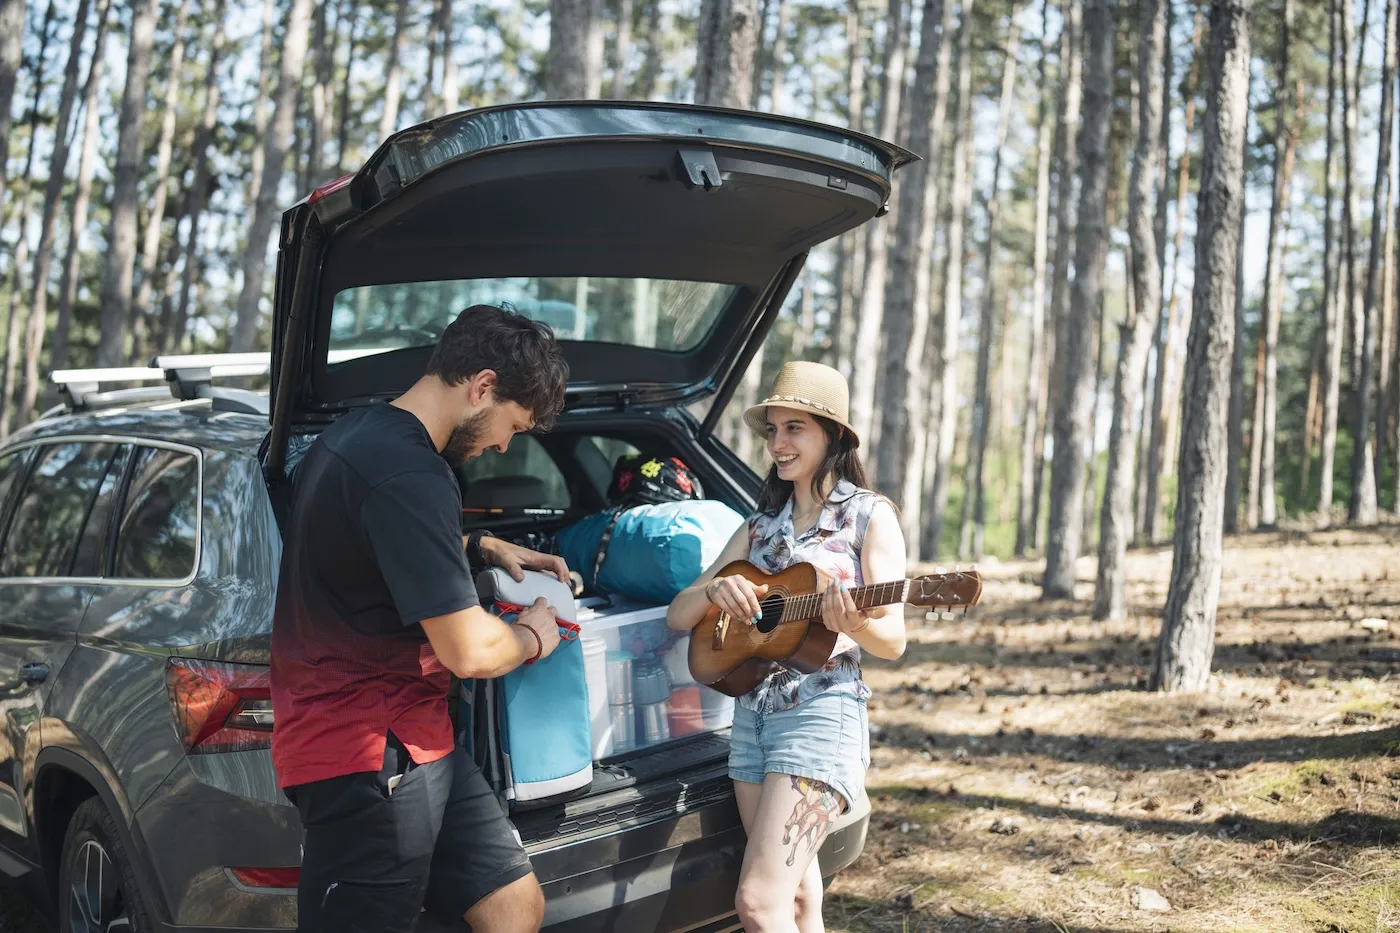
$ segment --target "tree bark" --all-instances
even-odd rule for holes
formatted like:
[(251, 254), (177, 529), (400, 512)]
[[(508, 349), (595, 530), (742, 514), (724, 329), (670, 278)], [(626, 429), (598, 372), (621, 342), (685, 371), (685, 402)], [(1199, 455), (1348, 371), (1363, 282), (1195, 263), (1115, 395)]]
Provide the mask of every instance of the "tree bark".
[(1046, 380), (1042, 435), (1037, 447), (1039, 462), (1036, 471), (1032, 523), (1034, 549), (1040, 549), (1040, 513), (1046, 469), (1046, 446), (1053, 434), (1053, 421), (1060, 391), (1062, 331), (1068, 315), (1069, 271), (1073, 262), (1076, 193), (1075, 181), (1079, 174), (1077, 138), (1083, 91), (1083, 0), (1064, 0), (1065, 31), (1062, 36), (1060, 61), (1064, 85), (1056, 136), (1057, 192), (1054, 277), (1052, 281), (1050, 318), (1047, 324), (1047, 358), (1049, 370)]
[(277, 189), (281, 179), (290, 138), (299, 83), (307, 46), (310, 8), (310, 0), (291, 0), (282, 47), (274, 116), (265, 143), (265, 170), (250, 224), (242, 261), (243, 277), (230, 349), (236, 352), (246, 352), (254, 346), (257, 335), (269, 240), (278, 216)]
[(1285, 0), (1283, 23), (1279, 39), (1281, 51), (1277, 86), (1274, 178), (1266, 261), (1265, 288), (1263, 299), (1264, 321), (1261, 337), (1263, 368), (1256, 371), (1255, 402), (1248, 523), (1250, 528), (1273, 527), (1277, 524), (1277, 500), (1275, 486), (1275, 457), (1278, 391), (1277, 387), (1278, 343), (1282, 309), (1284, 242), (1287, 236), (1291, 186), (1301, 114), (1301, 100), (1292, 97), (1289, 55), (1294, 17), (1295, 0)]
[(930, 434), (935, 445), (931, 458), (934, 471), (931, 501), (924, 504), (933, 511), (928, 521), (930, 550), (922, 553), (928, 559), (936, 559), (942, 551), (943, 524), (946, 516), (959, 408), (956, 403), (959, 346), (962, 324), (962, 289), (964, 273), (964, 231), (971, 200), (971, 181), (969, 177), (971, 106), (971, 35), (974, 27), (972, 0), (964, 0), (958, 35), (958, 97), (950, 189), (950, 210), (943, 270), (943, 294), (933, 368), (934, 423)]
[(1396, 60), (1395, 13), (1397, 0), (1386, 0), (1384, 56), (1378, 158), (1373, 196), (1368, 274), (1364, 300), (1359, 375), (1353, 432), (1352, 491), (1349, 506), (1349, 520), (1356, 524), (1374, 524), (1378, 518), (1377, 477), (1375, 470), (1373, 428), (1373, 383), (1375, 379), (1376, 347), (1379, 324), (1377, 303), (1381, 295), (1381, 255), (1389, 219), (1386, 203), (1389, 195), (1391, 147), (1394, 128), (1394, 79)]
[(1131, 238), (1134, 315), (1120, 330), (1120, 353), (1116, 373), (1105, 490), (1101, 514), (1098, 569), (1093, 617), (1097, 620), (1121, 620), (1126, 614), (1126, 554), (1133, 523), (1132, 484), (1140, 421), (1137, 416), (1149, 348), (1161, 314), (1161, 278), (1154, 198), (1163, 196), (1156, 183), (1163, 145), (1161, 117), (1165, 107), (1164, 66), (1167, 18), (1164, 0), (1139, 0), (1138, 23), (1141, 33), (1138, 50), (1139, 92), (1138, 133), (1129, 186), (1129, 233)]
[[(857, 283), (861, 281), (861, 261), (865, 253), (867, 226), (843, 235), (839, 243), (835, 280), (837, 287), (837, 302), (830, 330), (830, 363), (849, 379), (850, 375), (850, 328), (852, 312), (857, 300)], [(847, 126), (860, 133), (864, 129), (865, 35), (860, 0), (850, 0), (846, 17), (846, 29), (848, 60), (847, 83)]]
[(1237, 241), (1243, 198), (1243, 141), (1248, 103), (1247, 89), (1250, 54), (1250, 0), (1213, 0), (1210, 10), (1209, 92), (1205, 119), (1202, 170), (1198, 211), (1193, 316), (1188, 353), (1173, 569), (1150, 687), (1171, 692), (1204, 689), (1210, 672), (1222, 565), (1224, 466), (1220, 458), (1225, 441), (1234, 322)]
[[(1344, 87), (1344, 149), (1343, 154), (1345, 194), (1344, 223), (1346, 277), (1345, 282), (1349, 312), (1350, 371), (1354, 387), (1360, 376), (1362, 350), (1364, 343), (1364, 300), (1358, 256), (1359, 243), (1360, 189), (1357, 179), (1359, 151), (1358, 132), (1360, 109), (1359, 100), (1365, 56), (1365, 45), (1372, 0), (1363, 0), (1360, 36), (1364, 40), (1358, 42), (1350, 6), (1344, 8), (1341, 21), (1343, 38), (1342, 67)], [(1351, 58), (1351, 49), (1356, 49), (1355, 65)]]
[(756, 0), (703, 0), (698, 29), (695, 92), (696, 103), (745, 109), (750, 108), (755, 50), (759, 25)]
[(928, 338), (930, 275), (929, 261), (938, 211), (938, 185), (933, 170), (940, 164), (947, 112), (951, 47), (943, 38), (951, 35), (954, 5), (948, 0), (925, 0), (919, 49), (910, 96), (909, 148), (928, 156), (906, 167), (897, 185), (894, 242), (884, 289), (885, 332), (882, 394), (887, 403), (881, 406), (876, 485), (894, 494), (906, 538), (916, 552), (921, 519), (922, 472), (910, 466), (924, 461), (927, 383), (924, 361)]
[(550, 44), (545, 63), (545, 96), (550, 99), (573, 99), (596, 98), (600, 95), (603, 57), (603, 20), (601, 0), (550, 0)]
[(634, 13), (634, 0), (618, 0), (617, 12), (616, 36), (614, 45), (613, 70), (611, 89), (611, 98), (618, 100), (625, 99), (627, 95), (627, 82), (626, 78), (632, 43), (632, 21)]
[(1341, 277), (1345, 269), (1340, 250), (1334, 243), (1335, 198), (1337, 183), (1336, 125), (1339, 67), (1338, 30), (1341, 0), (1329, 0), (1328, 88), (1324, 211), (1324, 362), (1321, 449), (1319, 476), (1320, 483), (1317, 520), (1325, 526), (1331, 521), (1342, 364), (1343, 339), (1346, 317), (1346, 299)]
[(339, 177), (343, 175), (347, 157), (348, 135), (350, 108), (350, 91), (356, 54), (359, 5), (355, 0), (344, 0), (344, 6), (349, 8), (348, 17), (343, 11), (337, 22), (343, 18), (348, 20), (347, 37), (347, 53), (344, 74), (340, 88), (338, 110), (337, 151), (334, 176)]
[(18, 73), (22, 60), (22, 43), (26, 20), (27, 0), (0, 0), (0, 217), (5, 216), (5, 199), (8, 193), (7, 167), (9, 150), (9, 138), (13, 97)]
[(1071, 310), (1062, 326), (1057, 351), (1062, 360), (1055, 418), (1047, 557), (1042, 598), (1072, 598), (1082, 534), (1087, 443), (1094, 384), (1091, 344), (1100, 299), (1107, 242), (1105, 219), (1108, 173), (1108, 138), (1112, 107), (1115, 29), (1113, 4), (1107, 0), (1089, 0), (1085, 7), (1084, 22), (1087, 70), (1084, 77), (1084, 122), (1079, 144), (1081, 195), (1076, 235), (1075, 278)]
[[(855, 335), (851, 355), (851, 410), (852, 424), (863, 439), (872, 440), (876, 422), (874, 409), (884, 311), (884, 284), (887, 275), (889, 242), (891, 235), (888, 220), (877, 218), (866, 226), (865, 282), (855, 322)], [(893, 139), (897, 133), (904, 81), (908, 40), (908, 25), (904, 19), (905, 0), (889, 0), (880, 84), (880, 100), (876, 123), (876, 135), (884, 139)]]
[(439, 23), (442, 39), (442, 82), (439, 95), (442, 102), (442, 111), (445, 116), (459, 111), (459, 83), (455, 52), (455, 32), (453, 0), (439, 0)]
[[(39, 391), (39, 364), (48, 316), (49, 286), (58, 213), (73, 139), (68, 132), (77, 96), (78, 82), (89, 13), (89, 0), (79, 0), (70, 39), (69, 53), (62, 86), (41, 220), (40, 236), (36, 251), (32, 284), (33, 300), (26, 339), (24, 386), (19, 410), (18, 424), (26, 424), (32, 416)], [(105, 18), (110, 0), (101, 0), (98, 17)]]
[(142, 118), (144, 114), (156, 15), (157, 0), (133, 0), (133, 18), (119, 123), (117, 156), (114, 170), (107, 254), (101, 289), (100, 336), (97, 357), (97, 366), (118, 366), (126, 363), (126, 341), (136, 257), (137, 220), (140, 174), (143, 162)]
[[(331, 179), (324, 177), (325, 148), (331, 134), (333, 113), (331, 83), (334, 77), (334, 60), (335, 42), (339, 27), (338, 18), (335, 29), (328, 29), (328, 2), (317, 6), (315, 31), (311, 45), (315, 52), (311, 98), (310, 144), (306, 165), (307, 185), (302, 187), (309, 190)], [(341, 3), (340, 12), (345, 7)]]
[(1192, 43), (1191, 63), (1183, 90), (1184, 104), (1184, 146), (1178, 161), (1171, 283), (1167, 310), (1161, 323), (1157, 352), (1157, 370), (1150, 422), (1148, 481), (1148, 508), (1145, 538), (1150, 543), (1158, 543), (1165, 528), (1161, 480), (1175, 471), (1175, 460), (1166, 458), (1168, 429), (1180, 407), (1179, 377), (1174, 378), (1181, 368), (1175, 364), (1179, 353), (1178, 335), (1187, 333), (1178, 316), (1181, 257), (1184, 244), (1186, 202), (1190, 186), (1190, 169), (1202, 35), (1204, 19), (1199, 10), (1195, 14)]
[(253, 204), (256, 200), (261, 187), (261, 181), (265, 160), (263, 142), (266, 138), (269, 115), (267, 107), (270, 83), (273, 77), (275, 56), (274, 35), (277, 21), (276, 0), (263, 0), (262, 11), (259, 65), (256, 95), (253, 104), (253, 143), (250, 156), (250, 167), (244, 199), (245, 204)]
[(133, 356), (139, 360), (147, 356), (147, 327), (152, 313), (151, 300), (171, 177), (170, 167), (174, 138), (179, 86), (185, 48), (184, 35), (190, 0), (181, 0), (169, 60), (169, 75), (162, 105), (162, 122), (157, 147), (153, 196), (147, 218), (139, 264), (140, 275), (133, 317)]
[(218, 70), (225, 50), (226, 39), (224, 25), (225, 0), (216, 0), (214, 34), (205, 76), (204, 105), (200, 124), (192, 149), (194, 164), (194, 181), (187, 195), (189, 223), (178, 303), (170, 326), (162, 328), (162, 351), (166, 352), (180, 345), (184, 340), (188, 326), (193, 291), (196, 279), (198, 243), (204, 209), (210, 193), (211, 181), (210, 153), (215, 141), (220, 93)]
[(96, 27), (94, 48), (83, 90), (83, 143), (80, 153), (69, 225), (69, 234), (63, 260), (51, 363), (51, 369), (66, 368), (72, 307), (76, 296), (78, 263), (83, 232), (86, 228), (99, 130), (98, 104), (104, 63), (104, 53), (112, 0), (104, 0), (100, 7)]
[(1013, 108), (1021, 28), (1016, 21), (1019, 4), (1012, 4), (1010, 11), (1010, 23), (1001, 85), (991, 187), (987, 202), (987, 229), (983, 260), (983, 289), (979, 327), (979, 339), (968, 475), (970, 491), (964, 498), (965, 506), (970, 496), (973, 506), (970, 511), (965, 507), (959, 546), (959, 557), (981, 560), (985, 536), (984, 474), (990, 415), (990, 371), (993, 346), (998, 337), (996, 277), (1000, 211), (1000, 189), (1003, 157)]
[(1323, 341), (1319, 339), (1314, 342), (1309, 371), (1308, 394), (1305, 413), (1303, 457), (1300, 470), (1299, 497), (1304, 497), (1309, 493), (1313, 455), (1320, 434), (1321, 420), (1321, 396), (1320, 398)]
[(1015, 556), (1022, 559), (1033, 545), (1035, 534), (1033, 522), (1037, 484), (1035, 474), (1040, 462), (1037, 444), (1043, 425), (1041, 404), (1046, 337), (1046, 280), (1048, 253), (1051, 150), (1053, 128), (1049, 103), (1050, 87), (1047, 77), (1049, 0), (1043, 0), (1040, 32), (1042, 44), (1038, 85), (1040, 89), (1036, 157), (1036, 199), (1033, 256), (1033, 277), (1029, 332), (1030, 346), (1024, 400), (1016, 524)]
[(394, 31), (388, 47), (388, 58), (383, 96), (383, 108), (379, 125), (377, 143), (382, 143), (398, 128), (402, 89), (402, 67), (410, 0), (398, 0), (396, 7)]
[[(776, 27), (773, 45), (767, 57), (771, 78), (768, 111), (774, 113), (783, 113), (783, 97), (785, 85), (789, 7), (788, 0), (777, 0)], [(754, 100), (757, 107), (758, 99), (756, 95)]]

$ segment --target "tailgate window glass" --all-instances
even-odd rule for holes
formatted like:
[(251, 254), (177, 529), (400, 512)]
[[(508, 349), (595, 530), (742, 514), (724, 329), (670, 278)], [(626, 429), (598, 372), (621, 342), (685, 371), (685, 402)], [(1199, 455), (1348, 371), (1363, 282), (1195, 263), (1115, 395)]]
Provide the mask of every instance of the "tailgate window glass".
[(505, 305), (532, 319), (548, 324), (560, 340), (595, 341), (682, 352), (698, 346), (738, 290), (737, 286), (705, 282), (601, 277), (556, 278), (516, 277), (372, 285), (347, 289), (337, 293), (332, 310), (330, 352), (397, 349), (435, 344), (443, 329), (465, 308), (476, 304)]
[(26, 484), (9, 530), (3, 557), (0, 561), (0, 577), (58, 577), (66, 574), (84, 522), (111, 460), (119, 445), (100, 443), (66, 443), (45, 445), (40, 448), (39, 459)]
[(195, 570), (198, 527), (198, 461), (192, 453), (162, 448), (143, 447), (138, 450), (130, 484), (121, 509), (114, 572), (116, 577), (126, 579), (176, 580), (185, 578)]

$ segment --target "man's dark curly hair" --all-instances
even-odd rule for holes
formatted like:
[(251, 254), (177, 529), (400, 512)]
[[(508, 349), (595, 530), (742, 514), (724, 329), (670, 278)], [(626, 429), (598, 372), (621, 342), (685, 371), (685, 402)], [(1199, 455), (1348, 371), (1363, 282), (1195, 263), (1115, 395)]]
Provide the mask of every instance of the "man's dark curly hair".
[(497, 400), (515, 402), (533, 414), (536, 430), (550, 430), (564, 405), (569, 368), (551, 328), (509, 309), (488, 305), (475, 305), (466, 309), (443, 331), (427, 365), (426, 374), (436, 376), (448, 385), (457, 386), (485, 369), (494, 371), (497, 378), (494, 392)]

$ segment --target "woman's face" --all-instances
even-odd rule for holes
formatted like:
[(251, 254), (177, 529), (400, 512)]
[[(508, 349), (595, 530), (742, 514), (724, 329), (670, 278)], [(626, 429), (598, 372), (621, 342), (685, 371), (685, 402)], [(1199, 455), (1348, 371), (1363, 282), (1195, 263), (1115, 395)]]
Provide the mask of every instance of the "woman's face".
[(826, 433), (813, 415), (801, 410), (769, 406), (766, 414), (767, 452), (774, 462), (780, 479), (800, 484), (810, 481), (827, 452), (828, 443)]

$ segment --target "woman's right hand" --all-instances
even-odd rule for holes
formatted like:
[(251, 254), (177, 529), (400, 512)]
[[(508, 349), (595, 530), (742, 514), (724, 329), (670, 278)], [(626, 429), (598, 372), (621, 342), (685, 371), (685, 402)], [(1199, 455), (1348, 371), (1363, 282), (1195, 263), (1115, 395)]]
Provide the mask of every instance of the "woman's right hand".
[(734, 618), (757, 622), (761, 614), (761, 601), (763, 596), (769, 589), (768, 585), (755, 585), (740, 574), (714, 578), (705, 586), (705, 594), (709, 601)]

